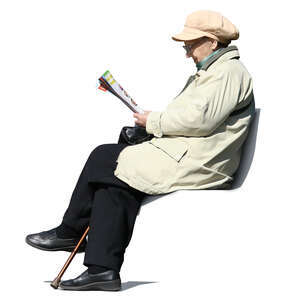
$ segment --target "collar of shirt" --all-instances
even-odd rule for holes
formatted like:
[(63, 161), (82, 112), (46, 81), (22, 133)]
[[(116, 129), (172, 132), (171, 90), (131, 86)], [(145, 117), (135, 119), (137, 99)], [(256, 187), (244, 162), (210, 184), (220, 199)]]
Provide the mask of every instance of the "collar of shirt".
[(207, 60), (211, 57), (217, 54), (222, 48), (220, 48), (216, 50), (209, 55), (204, 58), (204, 59), (197, 63), (196, 64), (197, 70), (199, 71)]

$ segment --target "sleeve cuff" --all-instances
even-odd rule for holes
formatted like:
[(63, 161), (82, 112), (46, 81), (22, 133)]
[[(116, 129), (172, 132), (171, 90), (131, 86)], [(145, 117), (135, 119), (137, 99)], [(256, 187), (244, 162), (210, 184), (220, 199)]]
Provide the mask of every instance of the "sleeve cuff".
[(146, 124), (146, 129), (147, 133), (152, 134), (157, 137), (161, 137), (163, 134), (161, 129), (160, 122), (162, 112), (151, 111), (148, 115), (147, 121)]

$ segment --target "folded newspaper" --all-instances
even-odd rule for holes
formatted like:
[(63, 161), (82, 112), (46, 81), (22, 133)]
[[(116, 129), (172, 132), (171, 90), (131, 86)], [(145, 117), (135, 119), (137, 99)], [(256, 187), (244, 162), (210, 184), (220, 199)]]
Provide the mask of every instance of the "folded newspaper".
[(98, 89), (105, 91), (109, 91), (110, 92), (118, 98), (134, 112), (143, 114), (145, 111), (138, 106), (137, 104), (122, 87), (113, 77), (109, 71), (108, 70), (98, 79), (99, 83)]

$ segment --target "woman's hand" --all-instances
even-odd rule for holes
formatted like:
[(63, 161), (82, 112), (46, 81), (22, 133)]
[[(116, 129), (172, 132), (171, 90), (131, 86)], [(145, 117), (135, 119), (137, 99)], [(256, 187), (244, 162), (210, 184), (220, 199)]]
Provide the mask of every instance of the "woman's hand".
[(146, 127), (146, 121), (147, 123), (148, 114), (152, 111), (148, 111), (146, 109), (144, 114), (137, 113), (133, 113), (133, 117), (137, 119), (136, 121), (135, 119), (135, 124), (143, 127)]

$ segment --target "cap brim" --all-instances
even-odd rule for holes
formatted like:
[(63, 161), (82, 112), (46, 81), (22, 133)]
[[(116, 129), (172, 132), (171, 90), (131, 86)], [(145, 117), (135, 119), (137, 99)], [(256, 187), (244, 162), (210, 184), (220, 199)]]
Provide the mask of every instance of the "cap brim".
[(178, 33), (180, 34), (177, 34), (173, 36), (172, 37), (173, 40), (178, 41), (188, 41), (200, 38), (204, 36), (205, 35), (199, 35), (183, 33)]
[(203, 31), (197, 30), (197, 32), (187, 32), (188, 29), (186, 28), (180, 33), (172, 36), (172, 39), (176, 41), (188, 41), (197, 39), (205, 36), (213, 38), (218, 40), (218, 38), (212, 34)]

